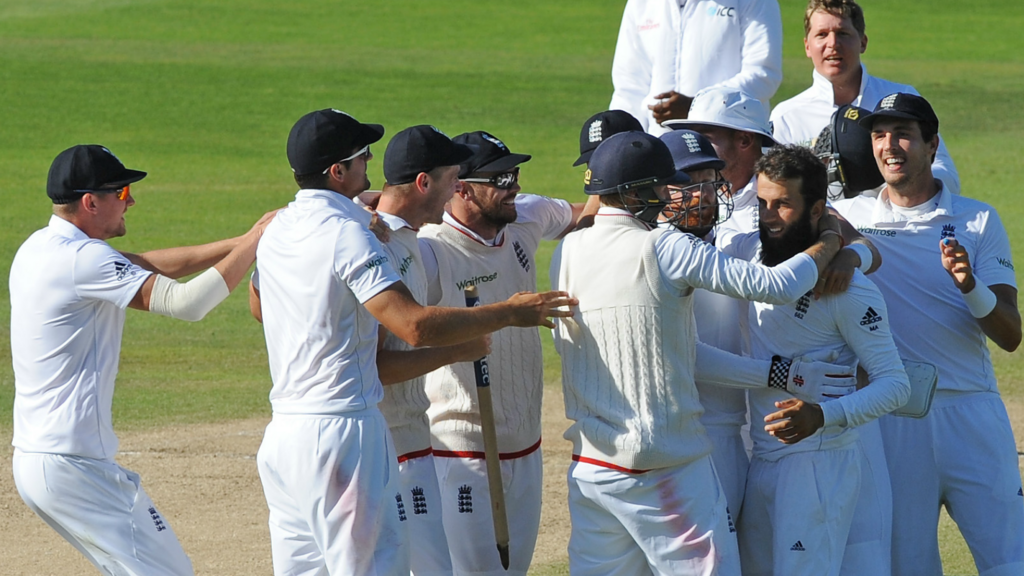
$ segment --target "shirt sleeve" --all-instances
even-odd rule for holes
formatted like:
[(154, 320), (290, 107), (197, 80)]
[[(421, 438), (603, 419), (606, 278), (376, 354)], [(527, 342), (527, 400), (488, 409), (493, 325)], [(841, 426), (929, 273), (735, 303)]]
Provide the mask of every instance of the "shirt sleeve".
[(1016, 288), (1016, 281), (1011, 249), (1007, 233), (998, 214), (994, 209), (990, 208), (987, 214), (988, 218), (985, 227), (980, 236), (976, 254), (969, 255), (975, 276), (987, 286), (1003, 284)]
[(782, 25), (780, 9), (777, 0), (753, 0), (745, 3), (740, 15), (743, 43), (741, 51), (741, 71), (734, 76), (718, 84), (717, 86), (737, 89), (747, 93), (761, 101), (767, 103), (776, 92), (782, 81)]
[(335, 249), (339, 275), (347, 284), (360, 302), (364, 303), (392, 284), (402, 280), (393, 267), (389, 254), (379, 241), (357, 221), (346, 221), (342, 226)]
[(553, 240), (558, 238), (569, 226), (572, 222), (572, 206), (565, 200), (529, 194), (518, 194), (515, 200), (515, 204), (517, 212), (517, 222), (528, 222), (540, 225), (542, 238), (546, 240)]
[(829, 298), (828, 304), (837, 323), (837, 327), (843, 338), (857, 356), (860, 366), (867, 372), (869, 385), (845, 397), (821, 404), (826, 426), (859, 426), (878, 418), (904, 405), (910, 397), (910, 384), (892, 337), (885, 303), (879, 290), (858, 271), (853, 282), (847, 292)]
[(609, 108), (624, 110), (637, 118), (646, 130), (648, 122), (648, 115), (644, 100), (650, 91), (652, 79), (653, 61), (645, 51), (640, 41), (634, 16), (643, 5), (642, 0), (628, 0), (625, 7), (613, 58), (611, 75), (614, 89)]
[(734, 388), (751, 389), (763, 388), (767, 387), (771, 362), (743, 357), (698, 341), (696, 349), (696, 361), (694, 369), (694, 379), (698, 382)]
[(666, 231), (656, 242), (655, 249), (663, 281), (680, 294), (690, 287), (700, 288), (738, 298), (776, 304), (786, 304), (794, 301), (814, 287), (818, 277), (816, 265), (810, 256), (801, 253), (774, 267), (768, 267), (728, 256), (714, 247), (691, 235), (677, 232)]
[(147, 279), (152, 273), (132, 263), (123, 255), (103, 241), (96, 240), (84, 243), (77, 253), (74, 264), (74, 280), (77, 293), (83, 299), (107, 301), (122, 309), (126, 308)]

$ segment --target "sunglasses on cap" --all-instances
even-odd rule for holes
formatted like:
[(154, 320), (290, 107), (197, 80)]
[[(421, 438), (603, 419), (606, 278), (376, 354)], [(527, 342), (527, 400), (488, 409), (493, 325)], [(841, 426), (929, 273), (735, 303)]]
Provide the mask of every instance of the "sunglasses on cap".
[(465, 182), (478, 183), (485, 183), (490, 184), (499, 189), (506, 190), (511, 189), (518, 182), (519, 172), (518, 167), (508, 172), (500, 173), (488, 178), (477, 178), (469, 177), (461, 179)]
[(116, 189), (84, 190), (74, 190), (74, 192), (82, 194), (89, 193), (97, 194), (100, 193), (115, 193), (118, 200), (123, 201), (127, 200), (130, 194), (130, 185), (126, 185), (122, 188)]
[(370, 153), (370, 145), (367, 145), (360, 149), (350, 156), (339, 160), (327, 167), (322, 173), (326, 175), (329, 171), (331, 166), (352, 160), (368, 154)]

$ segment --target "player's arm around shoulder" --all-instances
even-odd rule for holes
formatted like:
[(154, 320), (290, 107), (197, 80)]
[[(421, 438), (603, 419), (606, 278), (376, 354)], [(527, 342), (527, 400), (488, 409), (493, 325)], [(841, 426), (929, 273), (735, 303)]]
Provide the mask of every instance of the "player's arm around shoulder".
[[(255, 259), (258, 243), (265, 229), (277, 212), (273, 211), (264, 215), (248, 232), (230, 242), (234, 246), (211, 267), (190, 281), (182, 283), (160, 273), (150, 275), (135, 294), (128, 306), (132, 308), (188, 321), (198, 321), (227, 297), (243, 278)], [(200, 264), (208, 264), (212, 253), (220, 255), (228, 241), (206, 245), (165, 250), (163, 256), (154, 258), (151, 253), (145, 253), (147, 263), (157, 262), (172, 263), (176, 270), (191, 270)]]
[(847, 344), (857, 356), (860, 366), (868, 375), (868, 385), (851, 395), (823, 405), (827, 423), (831, 425), (848, 426), (859, 426), (897, 409), (905, 404), (910, 396), (910, 384), (892, 336), (887, 307), (881, 292), (868, 278), (858, 271), (846, 292), (829, 297), (827, 304), (832, 310), (839, 330)]

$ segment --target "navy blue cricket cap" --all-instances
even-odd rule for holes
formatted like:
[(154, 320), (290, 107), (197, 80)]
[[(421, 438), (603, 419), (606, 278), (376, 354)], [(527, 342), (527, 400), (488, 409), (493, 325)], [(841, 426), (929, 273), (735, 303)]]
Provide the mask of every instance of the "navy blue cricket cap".
[(53, 161), (48, 174), (47, 187), (47, 194), (54, 204), (67, 204), (75, 201), (87, 192), (109, 191), (121, 189), (126, 185), (139, 181), (146, 177), (147, 173), (142, 171), (127, 169), (119, 159), (106, 147), (99, 145), (77, 145), (61, 152)]
[(496, 173), (505, 172), (531, 159), (530, 155), (512, 153), (502, 141), (489, 133), (482, 131), (476, 131), (458, 135), (452, 140), (458, 144), (464, 144), (475, 150), (473, 155), (461, 164), (459, 177), (464, 178), (476, 173)]
[(615, 134), (630, 131), (644, 131), (642, 126), (638, 120), (628, 112), (621, 110), (607, 110), (593, 115), (584, 123), (580, 135), (580, 156), (572, 166), (577, 166), (589, 162), (593, 153), (603, 140)]
[(402, 130), (393, 137), (386, 148), (383, 164), (384, 177), (389, 185), (398, 185), (413, 182), (419, 173), (428, 172), (438, 167), (460, 165), (472, 157), (476, 151), (468, 146), (454, 142), (436, 127), (429, 125), (417, 125)]
[(298, 175), (307, 175), (321, 173), (340, 160), (349, 156), (363, 147), (380, 140), (385, 131), (382, 125), (361, 123), (347, 113), (334, 109), (324, 109), (311, 112), (301, 117), (291, 129), (287, 144), (287, 155), (293, 172)]
[(909, 119), (930, 125), (937, 133), (939, 125), (939, 121), (930, 103), (924, 98), (915, 94), (903, 93), (895, 93), (887, 96), (881, 100), (871, 113), (859, 119), (859, 124), (870, 131), (876, 118), (887, 117)]
[(722, 170), (725, 166), (725, 162), (719, 158), (711, 142), (706, 137), (695, 131), (686, 129), (678, 129), (663, 134), (658, 138), (666, 144), (672, 155), (677, 170), (687, 172), (704, 169)]
[(677, 171), (671, 152), (664, 142), (649, 134), (631, 131), (613, 135), (604, 140), (592, 154), (584, 179), (584, 192), (589, 195), (603, 195), (635, 188), (673, 184), (687, 184), (692, 180), (683, 172)]

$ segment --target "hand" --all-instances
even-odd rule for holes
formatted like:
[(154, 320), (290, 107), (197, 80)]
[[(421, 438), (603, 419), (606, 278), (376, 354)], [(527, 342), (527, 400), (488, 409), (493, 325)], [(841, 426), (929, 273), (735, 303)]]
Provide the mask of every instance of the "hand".
[(686, 119), (693, 98), (684, 95), (674, 91), (670, 91), (653, 96), (660, 102), (647, 106), (652, 112), (654, 119), (660, 124), (667, 120), (676, 119)]
[(961, 292), (966, 294), (974, 289), (976, 283), (966, 248), (960, 245), (955, 238), (945, 238), (940, 241), (941, 259), (942, 265), (951, 276), (956, 286)]
[(815, 300), (824, 295), (836, 294), (844, 292), (848, 289), (855, 271), (860, 264), (860, 256), (852, 250), (844, 248), (838, 252), (820, 276), (814, 290)]
[(824, 417), (822, 409), (819, 405), (795, 398), (775, 402), (775, 407), (781, 409), (764, 417), (766, 424), (764, 428), (766, 432), (775, 437), (784, 444), (794, 444), (810, 436), (824, 426)]
[(358, 200), (365, 207), (375, 210), (377, 207), (382, 194), (380, 191), (364, 191), (357, 196)]
[(490, 334), (473, 339), (453, 347), (454, 354), (454, 358), (453, 362), (472, 362), (480, 359), (488, 355), (491, 351), (491, 344), (492, 338)]
[(280, 209), (277, 209), (266, 213), (255, 223), (249, 231), (248, 234), (254, 235), (256, 240), (257, 240), (261, 237), (267, 226), (273, 219)]
[(390, 237), (390, 230), (386, 223), (381, 219), (375, 210), (369, 209), (371, 215), (371, 219), (368, 228), (380, 242), (385, 243), (389, 241)]
[[(825, 362), (813, 361), (801, 358), (797, 358), (790, 361), (786, 378), (785, 387), (786, 391), (799, 398), (809, 402), (819, 403), (848, 395), (856, 390), (856, 378), (852, 370), (848, 367)], [(773, 373), (785, 366), (786, 361), (781, 359), (777, 362), (773, 359), (772, 366)]]
[(542, 293), (518, 292), (505, 302), (510, 306), (513, 317), (512, 326), (527, 327), (542, 326), (553, 329), (556, 325), (548, 318), (571, 317), (574, 313), (570, 310), (559, 310), (558, 308), (575, 306), (579, 303), (578, 299), (569, 297), (568, 293), (560, 291), (551, 291)]

